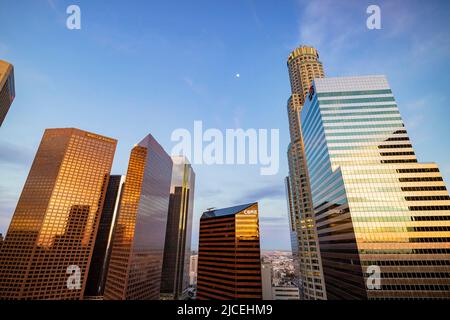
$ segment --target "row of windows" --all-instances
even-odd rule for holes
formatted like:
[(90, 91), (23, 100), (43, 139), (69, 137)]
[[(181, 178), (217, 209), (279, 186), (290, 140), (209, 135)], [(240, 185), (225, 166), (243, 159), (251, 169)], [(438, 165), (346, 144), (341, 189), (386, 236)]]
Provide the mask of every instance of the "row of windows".
[(394, 97), (379, 97), (377, 98), (367, 98), (347, 99), (326, 100), (320, 100), (320, 105), (335, 104), (346, 104), (361, 103), (382, 102), (386, 102), (395, 101)]
[(384, 89), (380, 90), (374, 90), (354, 91), (334, 92), (321, 92), (317, 93), (318, 98), (319, 97), (332, 97), (345, 96), (366, 95), (387, 94), (392, 94), (392, 91), (389, 89)]

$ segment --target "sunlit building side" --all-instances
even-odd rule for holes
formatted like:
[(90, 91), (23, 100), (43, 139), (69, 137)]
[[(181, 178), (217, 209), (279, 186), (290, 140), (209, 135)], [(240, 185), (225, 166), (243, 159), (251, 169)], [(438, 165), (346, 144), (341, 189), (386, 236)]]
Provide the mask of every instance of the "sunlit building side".
[(330, 299), (450, 299), (450, 197), (436, 163), (418, 163), (415, 153), (388, 82), (384, 76), (364, 76), (315, 79), (301, 113), (302, 129), (311, 188), (314, 212), (322, 259), (327, 294)]
[(172, 161), (170, 157), (152, 136), (148, 135), (137, 145), (132, 149), (120, 204), (119, 214), (115, 228), (104, 296), (104, 300), (158, 300), (160, 297), (161, 277), (169, 200), (172, 171)]
[[(49, 129), (45, 131), (20, 197), (0, 252), (0, 299), (82, 299), (86, 283), (95, 240), (117, 141), (113, 139), (77, 129)], [(69, 281), (69, 276), (74, 276), (74, 281)]]

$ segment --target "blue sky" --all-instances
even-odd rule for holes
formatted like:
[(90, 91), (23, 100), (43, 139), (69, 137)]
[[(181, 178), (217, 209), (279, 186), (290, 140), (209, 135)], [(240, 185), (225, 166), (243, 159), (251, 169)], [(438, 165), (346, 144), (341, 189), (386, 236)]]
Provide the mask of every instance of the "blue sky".
[[(193, 129), (194, 120), (202, 120), (205, 128), (280, 129), (280, 168), (278, 176), (260, 176), (258, 166), (194, 166), (197, 175), (195, 221), (207, 207), (221, 207), (259, 200), (262, 246), (266, 249), (289, 249), (288, 222), (283, 180), (287, 173), (286, 151), (289, 140), (286, 104), (290, 91), (286, 62), (288, 53), (300, 44), (317, 46), (327, 76), (386, 74), (391, 85), (420, 161), (438, 163), (449, 186), (450, 179), (449, 117), (450, 91), (450, 2), (446, 1), (386, 1), (288, 1), (251, 0), (231, 1), (130, 1), (0, 0), (0, 58), (15, 64), (16, 99), (0, 131), (0, 233), (6, 231), (44, 129), (52, 127), (75, 127), (116, 138), (119, 142), (112, 173), (125, 173), (131, 147), (151, 132), (169, 153), (174, 144), (170, 139), (171, 132), (178, 128)], [(366, 9), (370, 3), (381, 7), (382, 30), (366, 29)], [(67, 30), (66, 25), (66, 7), (75, 3), (81, 7), (81, 30)], [(193, 246), (197, 245), (198, 223), (194, 223)]]

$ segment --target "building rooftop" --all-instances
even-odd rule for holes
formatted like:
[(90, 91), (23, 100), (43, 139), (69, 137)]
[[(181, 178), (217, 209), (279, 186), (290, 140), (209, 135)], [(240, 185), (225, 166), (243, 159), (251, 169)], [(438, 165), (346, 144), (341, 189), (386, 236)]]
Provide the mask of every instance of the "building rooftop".
[(233, 215), (238, 213), (257, 203), (250, 203), (248, 204), (244, 204), (226, 208), (221, 209), (217, 209), (206, 211), (202, 215), (201, 219), (224, 216)]

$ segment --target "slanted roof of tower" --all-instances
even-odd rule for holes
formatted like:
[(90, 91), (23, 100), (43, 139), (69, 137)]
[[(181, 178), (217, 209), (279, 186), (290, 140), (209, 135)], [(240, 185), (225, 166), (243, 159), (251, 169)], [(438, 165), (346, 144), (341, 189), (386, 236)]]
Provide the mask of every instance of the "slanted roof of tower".
[(216, 209), (204, 212), (202, 215), (201, 219), (205, 219), (214, 217), (229, 216), (234, 215), (250, 207), (255, 204), (257, 204), (255, 201), (254, 203), (244, 204), (226, 208), (220, 209)]

